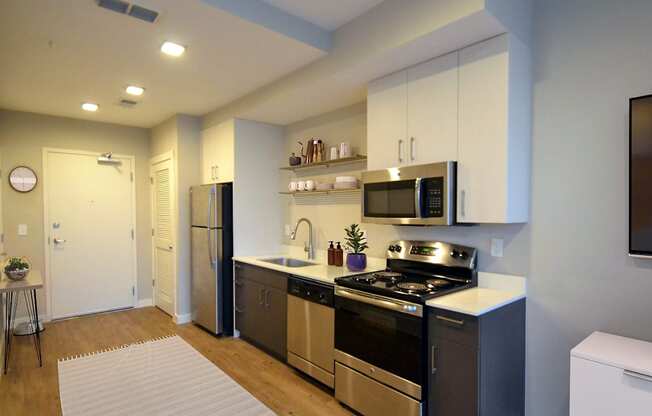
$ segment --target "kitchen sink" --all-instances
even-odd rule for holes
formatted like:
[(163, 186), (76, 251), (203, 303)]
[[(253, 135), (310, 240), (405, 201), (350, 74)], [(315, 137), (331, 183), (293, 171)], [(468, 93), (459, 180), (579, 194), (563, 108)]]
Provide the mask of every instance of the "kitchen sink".
[(280, 257), (278, 258), (262, 259), (261, 261), (265, 262), (279, 265), (292, 268), (311, 266), (317, 264), (310, 262), (306, 261), (292, 258)]

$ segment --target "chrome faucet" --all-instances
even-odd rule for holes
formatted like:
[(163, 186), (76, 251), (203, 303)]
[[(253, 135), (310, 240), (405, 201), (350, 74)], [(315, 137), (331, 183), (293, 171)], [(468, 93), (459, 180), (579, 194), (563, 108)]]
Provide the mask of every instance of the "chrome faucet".
[(291, 240), (295, 240), (297, 231), (299, 226), (301, 222), (305, 222), (309, 228), (309, 234), (308, 241), (305, 242), (304, 246), (304, 250), (307, 254), (309, 261), (315, 258), (314, 252), (313, 241), (313, 230), (312, 223), (306, 218), (300, 218), (297, 222), (295, 226), (294, 231), (291, 232), (290, 237)]

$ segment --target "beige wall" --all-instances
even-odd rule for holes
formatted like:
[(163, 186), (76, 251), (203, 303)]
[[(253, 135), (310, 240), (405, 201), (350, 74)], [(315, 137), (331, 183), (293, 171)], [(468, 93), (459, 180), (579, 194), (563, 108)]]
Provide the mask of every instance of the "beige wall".
[[(439, 240), (469, 245), (480, 249), (480, 270), (492, 272), (527, 275), (529, 258), (529, 230), (526, 225), (488, 225), (456, 227), (400, 227), (387, 225), (361, 224), (367, 232), (370, 246), (368, 254), (377, 257), (384, 257), (387, 245), (390, 241), (400, 239)], [(326, 249), (329, 240), (344, 241), (344, 228), (352, 223), (360, 223), (361, 219), (360, 194), (341, 194), (336, 196), (283, 197), (285, 224), (294, 226), (298, 218), (306, 217), (312, 221), (314, 227), (316, 247), (319, 251)], [(325, 141), (328, 146), (344, 141), (350, 142), (354, 150), (361, 154), (366, 154), (366, 107), (364, 103), (351, 106), (286, 126), (286, 153), (298, 152), (297, 140), (304, 141), (311, 137), (317, 137)], [(289, 180), (294, 179), (312, 179), (325, 182), (332, 182), (337, 175), (352, 175), (360, 177), (360, 169), (367, 167), (363, 164), (355, 167), (342, 167), (323, 170), (311, 170), (295, 174), (286, 173), (279, 187), (286, 187)], [(505, 243), (504, 258), (495, 258), (490, 256), (491, 238), (503, 238)], [(284, 243), (302, 247), (307, 237), (307, 228), (301, 227), (295, 242), (284, 236)]]
[[(151, 252), (150, 237), (149, 166), (148, 131), (145, 129), (20, 112), (0, 110), (0, 151), (2, 158), (2, 181), (3, 209), (6, 249), (9, 255), (23, 255), (28, 257), (36, 268), (44, 270), (44, 240), (46, 236), (43, 224), (43, 199), (42, 186), (37, 186), (33, 192), (21, 194), (12, 190), (5, 179), (7, 171), (18, 165), (25, 165), (34, 169), (38, 176), (42, 178), (42, 148), (47, 147), (102, 152), (111, 152), (136, 156), (136, 200), (138, 267), (138, 291), (139, 299), (151, 299)], [(28, 236), (17, 235), (18, 224), (28, 224)]]

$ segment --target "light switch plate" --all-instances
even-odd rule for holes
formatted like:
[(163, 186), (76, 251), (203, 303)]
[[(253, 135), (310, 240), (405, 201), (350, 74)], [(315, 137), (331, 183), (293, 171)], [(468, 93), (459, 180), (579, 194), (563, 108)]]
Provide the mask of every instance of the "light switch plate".
[(504, 251), (504, 240), (502, 239), (496, 238), (492, 238), (491, 241), (491, 255), (494, 257), (503, 257)]
[(25, 236), (29, 233), (28, 232), (27, 224), (19, 224), (18, 227), (18, 235), (21, 236)]

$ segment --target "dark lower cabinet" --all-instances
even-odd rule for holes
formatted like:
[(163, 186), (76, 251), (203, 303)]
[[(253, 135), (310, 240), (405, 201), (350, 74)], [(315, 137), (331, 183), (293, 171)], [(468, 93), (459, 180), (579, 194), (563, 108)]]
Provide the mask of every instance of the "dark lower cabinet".
[(478, 317), (461, 314), (449, 311), (430, 308), (428, 312), (428, 373), (426, 409), (429, 416), (522, 416), (524, 411), (525, 355), (525, 300), (521, 300)]
[(287, 283), (288, 275), (279, 272), (241, 263), (235, 263), (235, 325), (240, 333), (240, 337), (282, 360), (285, 361), (287, 356)]

